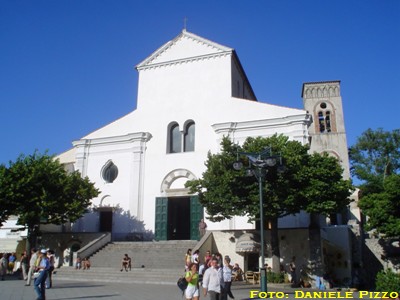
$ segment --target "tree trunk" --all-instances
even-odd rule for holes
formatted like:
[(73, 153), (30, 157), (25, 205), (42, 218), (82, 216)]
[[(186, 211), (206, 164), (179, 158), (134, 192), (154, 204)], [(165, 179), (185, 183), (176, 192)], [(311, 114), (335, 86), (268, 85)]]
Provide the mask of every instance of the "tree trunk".
[(279, 219), (275, 218), (270, 220), (271, 228), (271, 241), (272, 261), (272, 270), (275, 274), (280, 272), (280, 252), (279, 245), (278, 224), (278, 220)]
[(27, 230), (28, 230), (26, 242), (26, 246), (25, 248), (28, 254), (30, 255), (32, 247), (36, 247), (36, 241), (37, 235), (34, 227), (32, 227), (28, 226)]
[(28, 227), (27, 237), (26, 242), (26, 249), (25, 249), (30, 256), (31, 251), (31, 247), (32, 248), (34, 244), (33, 239), (33, 233), (32, 229)]

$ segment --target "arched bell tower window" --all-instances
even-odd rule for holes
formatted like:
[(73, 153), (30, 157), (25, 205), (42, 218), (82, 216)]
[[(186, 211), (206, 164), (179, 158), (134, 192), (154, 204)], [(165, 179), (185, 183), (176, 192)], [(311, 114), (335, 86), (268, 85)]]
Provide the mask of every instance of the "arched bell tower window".
[(187, 152), (194, 151), (195, 143), (195, 124), (193, 121), (189, 121), (185, 126), (184, 139), (184, 152)]
[(318, 124), (317, 128), (320, 133), (327, 133), (332, 132), (332, 116), (328, 106), (325, 102), (322, 102), (319, 106), (318, 112), (317, 115)]
[(104, 179), (106, 183), (110, 183), (114, 182), (118, 175), (118, 169), (116, 165), (111, 161), (109, 161), (104, 167), (102, 171), (102, 178)]

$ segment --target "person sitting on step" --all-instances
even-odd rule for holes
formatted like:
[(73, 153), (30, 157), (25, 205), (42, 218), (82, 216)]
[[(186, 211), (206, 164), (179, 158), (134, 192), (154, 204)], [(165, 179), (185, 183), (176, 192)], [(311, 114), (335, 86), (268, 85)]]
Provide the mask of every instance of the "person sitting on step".
[(122, 272), (124, 268), (126, 272), (127, 270), (128, 272), (128, 267), (130, 271), (131, 269), (131, 258), (127, 255), (129, 254), (124, 254), (124, 256), (121, 263), (121, 269), (120, 271)]

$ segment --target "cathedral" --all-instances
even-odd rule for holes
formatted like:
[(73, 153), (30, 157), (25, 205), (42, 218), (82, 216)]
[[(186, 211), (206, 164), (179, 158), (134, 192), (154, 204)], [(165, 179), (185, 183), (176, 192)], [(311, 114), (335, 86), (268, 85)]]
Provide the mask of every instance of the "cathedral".
[[(256, 229), (255, 223), (249, 223), (247, 217), (237, 217), (217, 223), (207, 221), (207, 213), (200, 204), (196, 195), (190, 194), (184, 182), (202, 177), (208, 152), (215, 153), (219, 152), (221, 139), (226, 135), (235, 143), (242, 144), (247, 137), (268, 137), (279, 133), (303, 144), (310, 144), (311, 151), (327, 152), (338, 158), (344, 170), (344, 178), (349, 178), (349, 166), (340, 87), (340, 81), (304, 82), (301, 93), (304, 109), (291, 108), (259, 102), (234, 49), (183, 30), (180, 34), (160, 47), (136, 66), (139, 75), (136, 110), (72, 142), (72, 148), (58, 156), (59, 160), (71, 170), (78, 170), (92, 181), (101, 192), (92, 202), (93, 206), (90, 212), (71, 225), (71, 232), (111, 232), (113, 240), (199, 240), (198, 224), (201, 219), (205, 219), (211, 232), (227, 232), (231, 235), (236, 232), (245, 233)], [(311, 216), (305, 213), (280, 219), (278, 227), (282, 230), (281, 241), (282, 248), (292, 239), (299, 238), (297, 252), (307, 261), (312, 245), (300, 246), (308, 239)], [(337, 233), (326, 230), (322, 234), (328, 248), (323, 251), (338, 251), (347, 265), (351, 260), (350, 243), (345, 242), (341, 245), (334, 245), (338, 239)], [(294, 229), (304, 229), (305, 235), (289, 232)], [(223, 249), (230, 246), (220, 243)], [(286, 257), (291, 257), (293, 253), (286, 253)], [(326, 222), (322, 220), (320, 225), (325, 226)], [(321, 245), (319, 239), (316, 244)]]

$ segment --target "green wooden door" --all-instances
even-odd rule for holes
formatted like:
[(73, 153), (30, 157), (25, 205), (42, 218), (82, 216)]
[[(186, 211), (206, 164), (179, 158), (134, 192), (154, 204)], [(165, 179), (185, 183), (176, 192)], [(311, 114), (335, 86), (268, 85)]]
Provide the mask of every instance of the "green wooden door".
[(155, 239), (158, 240), (167, 240), (168, 218), (168, 198), (164, 197), (157, 197), (156, 200), (156, 205), (155, 226)]
[(204, 216), (204, 212), (203, 208), (198, 199), (198, 196), (191, 196), (190, 199), (190, 225), (191, 229), (190, 234), (190, 239), (193, 240), (199, 240), (200, 236), (198, 228), (198, 225), (200, 221)]

